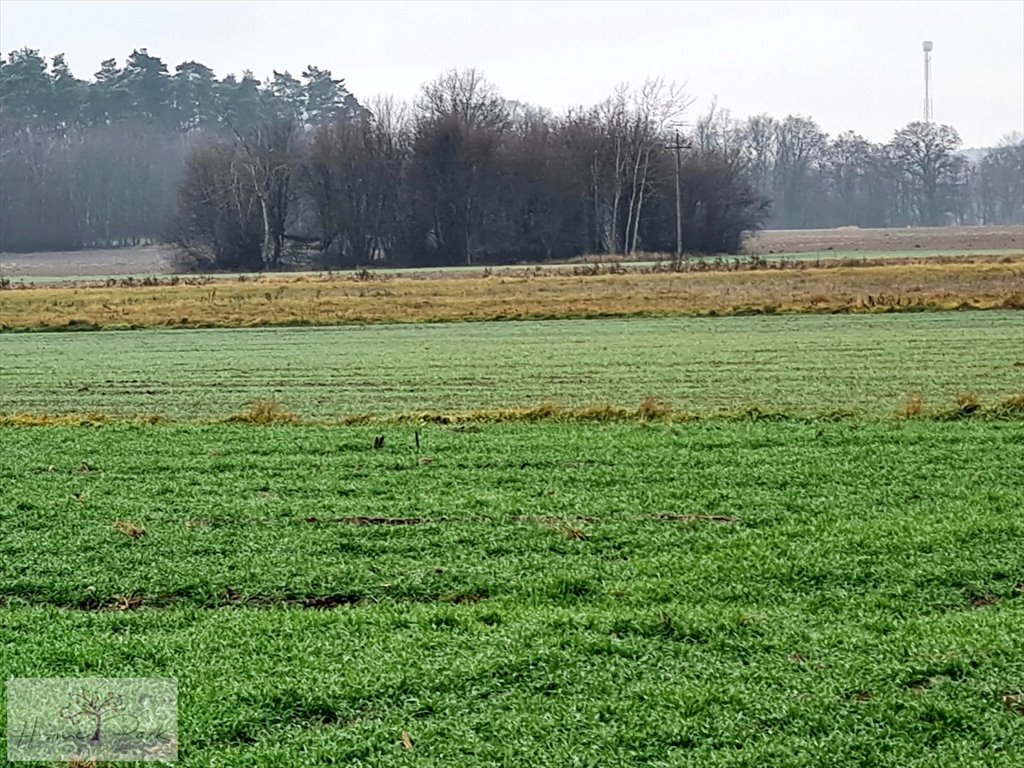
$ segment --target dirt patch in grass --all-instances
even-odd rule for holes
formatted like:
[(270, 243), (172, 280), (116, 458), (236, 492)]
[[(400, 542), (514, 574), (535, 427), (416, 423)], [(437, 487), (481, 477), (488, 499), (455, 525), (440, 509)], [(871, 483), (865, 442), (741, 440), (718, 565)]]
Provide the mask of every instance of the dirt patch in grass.
[[(304, 518), (304, 523), (315, 524), (340, 524), (358, 526), (414, 526), (447, 523), (502, 523), (500, 519), (476, 516), (454, 519), (445, 517), (433, 518), (395, 518), (358, 516), (348, 517), (322, 518), (313, 516)], [(507, 519), (513, 523), (537, 523), (549, 526), (561, 526), (572, 522), (595, 523), (600, 519), (591, 516), (577, 515), (565, 517), (551, 516), (522, 516), (518, 515)]]
[(999, 597), (995, 595), (986, 595), (975, 597), (971, 600), (971, 606), (974, 608), (982, 608), (994, 605), (1000, 601)]
[(296, 603), (300, 605), (304, 608), (322, 610), (327, 610), (340, 607), (356, 605), (362, 602), (365, 598), (364, 596), (347, 594), (338, 594), (334, 595), (328, 595), (305, 598)]
[(360, 526), (409, 526), (445, 522), (446, 518), (427, 519), (423, 518), (394, 518), (358, 516), (350, 517), (320, 518), (314, 516), (304, 518), (304, 522), (312, 524), (340, 524)]
[(1020, 692), (1002, 694), (1001, 699), (1004, 706), (1012, 712), (1020, 716), (1024, 716), (1024, 693)]
[(658, 514), (648, 516), (648, 519), (685, 523), (689, 524), (694, 523), (711, 523), (728, 524), (740, 522), (740, 518), (734, 516), (722, 515), (705, 515), (683, 514)]
[(481, 593), (460, 593), (458, 594), (446, 595), (441, 601), (459, 605), (460, 604), (475, 604), (487, 599), (488, 595)]
[(134, 594), (115, 595), (109, 599), (102, 601), (89, 597), (76, 604), (63, 606), (71, 610), (99, 612), (130, 612), (140, 609), (146, 601), (145, 596)]
[(1008, 590), (1004, 588), (992, 591), (987, 590), (983, 591), (967, 590), (967, 599), (970, 607), (974, 609), (981, 609), (996, 605), (1007, 600), (1017, 600), (1024, 596), (1024, 583), (1019, 583), (1012, 586)]
[[(474, 603), (487, 599), (489, 595), (483, 592), (402, 594), (390, 595), (386, 590), (392, 585), (385, 585), (382, 593), (343, 592), (311, 595), (246, 593), (227, 587), (217, 596), (151, 595), (140, 594), (118, 595), (105, 599), (87, 597), (75, 603), (59, 603), (64, 610), (84, 612), (132, 612), (140, 610), (168, 610), (182, 605), (195, 604), (207, 608), (259, 608), (292, 607), (317, 610), (327, 610), (349, 606), (377, 603), (385, 599), (398, 602), (463, 604)], [(47, 600), (29, 599), (32, 605), (50, 604)], [(0, 604), (7, 598), (0, 597)]]
[[(579, 524), (597, 524), (603, 522), (603, 518), (587, 515), (516, 515), (506, 518), (499, 518), (474, 515), (456, 518), (443, 517), (429, 518), (398, 518), (363, 516), (322, 517), (310, 516), (301, 519), (301, 523), (313, 525), (345, 525), (361, 527), (408, 527), (439, 524), (480, 524), (499, 525), (508, 523), (515, 524), (535, 524), (566, 532), (571, 538), (571, 531), (580, 530)], [(702, 523), (733, 524), (742, 522), (739, 517), (724, 515), (658, 514), (641, 516), (646, 520), (692, 524)], [(212, 522), (206, 519), (184, 521), (187, 528), (191, 528), (212, 525), (258, 525), (262, 524), (277, 525), (284, 521), (276, 519), (250, 519), (246, 520), (222, 519)]]
[[(228, 587), (215, 603), (215, 607), (244, 606), (258, 607), (267, 606), (297, 606), (307, 608), (323, 609), (358, 604), (369, 598), (365, 595), (345, 593), (302, 597), (295, 597), (257, 594), (244, 595)], [(185, 597), (135, 594), (137, 595), (116, 595), (113, 599), (103, 602), (87, 600), (80, 603), (63, 606), (69, 610), (92, 612), (125, 612), (136, 611), (144, 608), (148, 610), (165, 610), (193, 601)]]
[(538, 523), (546, 525), (562, 525), (569, 522), (596, 523), (600, 521), (599, 518), (585, 515), (559, 516), (528, 516), (514, 516), (510, 518), (512, 522), (519, 523)]
[(141, 526), (125, 521), (118, 521), (114, 523), (114, 530), (132, 539), (139, 539), (145, 537), (147, 532), (145, 528)]

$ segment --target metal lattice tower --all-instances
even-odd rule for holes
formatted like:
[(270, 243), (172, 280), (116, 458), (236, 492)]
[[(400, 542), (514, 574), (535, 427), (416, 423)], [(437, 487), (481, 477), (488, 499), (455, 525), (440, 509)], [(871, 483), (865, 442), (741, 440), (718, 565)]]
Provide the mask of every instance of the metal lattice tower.
[(931, 94), (931, 53), (933, 49), (933, 45), (932, 41), (924, 41), (922, 47), (924, 54), (924, 122), (929, 123), (933, 121), (933, 108)]

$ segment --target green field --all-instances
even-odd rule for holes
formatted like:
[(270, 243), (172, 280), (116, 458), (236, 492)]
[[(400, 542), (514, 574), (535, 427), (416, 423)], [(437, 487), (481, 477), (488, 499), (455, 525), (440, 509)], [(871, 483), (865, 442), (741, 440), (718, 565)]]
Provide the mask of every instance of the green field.
[[(191, 767), (308, 766), (1018, 766), (1024, 751), (1024, 418), (939, 421), (894, 416), (915, 392), (937, 407), (971, 391), (987, 404), (1024, 392), (1024, 319), (1019, 312), (995, 312), (475, 323), (311, 329), (188, 330), (0, 335), (0, 412), (165, 414), (178, 424), (0, 428), (0, 677), (172, 677), (179, 680), (180, 764)], [(730, 420), (585, 423), (323, 426), (346, 415), (505, 408), (549, 401), (568, 406), (604, 403), (633, 406), (648, 395), (702, 415), (755, 405), (804, 417), (799, 421)], [(213, 424), (259, 398), (273, 398), (315, 425), (256, 426)]]
[[(425, 427), (417, 454), (411, 429), (390, 429), (379, 452), (368, 428), (137, 427), (5, 429), (0, 510), (1, 673), (6, 676), (174, 676), (180, 681), (180, 761), (187, 766), (364, 765), (732, 765), (1013, 766), (1024, 756), (1024, 721), (1012, 697), (1024, 689), (1024, 486), (1024, 424), (915, 422), (863, 424), (497, 425), (470, 432)], [(114, 528), (125, 521), (146, 532), (136, 538)]]
[(811, 415), (834, 409), (890, 416), (916, 392), (930, 405), (950, 405), (957, 393), (974, 392), (986, 402), (1024, 391), (1024, 317), (1012, 311), (977, 312), (714, 318), (619, 319), (293, 329), (186, 330), (85, 333), (7, 334), (0, 336), (0, 413), (97, 411), (126, 415), (160, 413), (174, 419), (213, 419), (245, 409), (256, 398), (270, 398), (309, 420), (322, 421), (354, 414), (531, 406), (547, 399), (565, 407), (605, 403), (634, 406), (647, 395), (664, 398), (677, 408), (700, 413), (755, 405)]

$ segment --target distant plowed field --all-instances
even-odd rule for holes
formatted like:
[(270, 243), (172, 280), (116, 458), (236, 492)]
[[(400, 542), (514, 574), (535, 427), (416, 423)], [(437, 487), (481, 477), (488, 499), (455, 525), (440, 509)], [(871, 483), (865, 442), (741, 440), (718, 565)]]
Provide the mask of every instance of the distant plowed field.
[(784, 253), (843, 252), (899, 252), (919, 250), (932, 251), (942, 250), (987, 252), (1024, 249), (1024, 226), (1002, 227), (956, 227), (869, 229), (842, 227), (835, 229), (789, 230), (766, 230), (749, 239), (746, 244), (746, 252), (762, 255)]
[[(806, 254), (837, 255), (898, 254), (910, 256), (924, 256), (941, 252), (953, 254), (1004, 254), (1024, 251), (1024, 227), (961, 227), (882, 229), (860, 229), (855, 227), (821, 230), (770, 230), (759, 233), (747, 241), (745, 252), (758, 255)], [(172, 272), (171, 248), (151, 245), (133, 248), (93, 249), (71, 252), (44, 252), (28, 254), (0, 254), (0, 275), (7, 279), (30, 278), (89, 278), (134, 275), (168, 274)], [(641, 259), (651, 259), (645, 253)]]
[(0, 253), (0, 273), (6, 278), (33, 277), (78, 277), (89, 278), (141, 274), (167, 274), (172, 271), (169, 259), (170, 249), (160, 246), (143, 246), (138, 247), (103, 249), (90, 249), (78, 251), (25, 253)]

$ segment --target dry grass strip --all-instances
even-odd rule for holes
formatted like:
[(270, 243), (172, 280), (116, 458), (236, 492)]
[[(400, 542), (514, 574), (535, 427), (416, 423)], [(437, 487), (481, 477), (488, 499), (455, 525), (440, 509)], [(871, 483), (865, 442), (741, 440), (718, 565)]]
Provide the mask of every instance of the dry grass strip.
[(154, 327), (226, 327), (289, 326), (631, 316), (690, 316), (793, 313), (872, 312), (1001, 308), (1024, 309), (1024, 258), (1008, 258), (984, 262), (891, 264), (881, 266), (690, 272), (632, 272), (594, 275), (553, 273), (450, 277), (430, 279), (381, 275), (362, 280), (335, 276), (269, 277), (254, 281), (219, 281), (215, 284), (114, 287), (58, 287), (0, 291), (0, 327), (4, 330), (53, 329), (100, 329)]
[[(838, 421), (871, 416), (862, 412), (848, 411), (792, 412), (754, 404), (738, 409), (720, 409), (698, 412), (675, 409), (665, 400), (648, 396), (635, 408), (606, 404), (597, 404), (574, 407), (545, 402), (529, 407), (456, 411), (420, 411), (392, 414), (355, 414), (331, 420), (307, 420), (286, 410), (275, 401), (257, 400), (249, 410), (220, 419), (171, 421), (159, 413), (132, 416), (110, 415), (99, 412), (79, 413), (0, 413), (0, 428), (21, 427), (94, 427), (124, 425), (153, 425), (184, 424), (189, 425), (230, 424), (259, 426), (296, 425), (331, 427), (419, 425), (432, 424), (450, 426), (461, 432), (479, 431), (475, 425), (488, 424), (557, 421), (576, 423), (626, 422), (649, 423), (681, 423), (701, 421)], [(952, 403), (928, 404), (919, 394), (913, 394), (891, 417), (902, 420), (923, 420), (946, 421), (973, 419), (1024, 420), (1024, 391), (999, 400), (982, 403), (975, 393), (955, 394)], [(885, 414), (877, 414), (874, 418), (886, 418)]]

